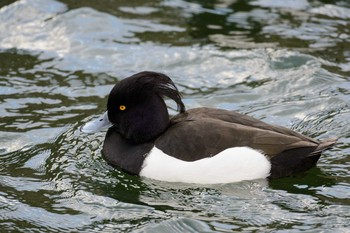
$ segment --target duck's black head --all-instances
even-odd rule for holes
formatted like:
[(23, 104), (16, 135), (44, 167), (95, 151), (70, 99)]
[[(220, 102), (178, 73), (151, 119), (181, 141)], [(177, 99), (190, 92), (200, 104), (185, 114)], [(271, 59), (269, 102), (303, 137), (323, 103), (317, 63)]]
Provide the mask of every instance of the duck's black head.
[(111, 91), (108, 98), (107, 107), (109, 121), (114, 124), (114, 129), (125, 138), (134, 142), (138, 143), (150, 141), (160, 134), (165, 131), (169, 124), (169, 117), (166, 105), (162, 97), (167, 97), (173, 100), (177, 103), (178, 111), (183, 112), (185, 111), (185, 107), (181, 99), (181, 97), (175, 85), (169, 77), (161, 73), (152, 72), (148, 71), (144, 71), (133, 75), (117, 83)]

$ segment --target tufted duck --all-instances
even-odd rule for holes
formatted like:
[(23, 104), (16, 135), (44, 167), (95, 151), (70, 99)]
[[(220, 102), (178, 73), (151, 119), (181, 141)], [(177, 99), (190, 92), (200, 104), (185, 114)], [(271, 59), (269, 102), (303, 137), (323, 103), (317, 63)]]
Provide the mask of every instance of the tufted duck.
[[(208, 184), (213, 183), (225, 183), (264, 178), (277, 178), (291, 175), (308, 169), (315, 165), (323, 151), (332, 147), (336, 140), (317, 141), (286, 128), (267, 124), (254, 118), (231, 111), (219, 109), (205, 108), (190, 109), (186, 111), (179, 92), (170, 78), (163, 74), (154, 72), (144, 71), (124, 79), (116, 84), (108, 96), (107, 111), (101, 118), (88, 123), (82, 127), (82, 132), (91, 133), (105, 126), (109, 126), (103, 146), (102, 154), (106, 161), (113, 166), (118, 167), (129, 173), (164, 181)], [(170, 118), (163, 97), (168, 97), (176, 102), (179, 114)]]

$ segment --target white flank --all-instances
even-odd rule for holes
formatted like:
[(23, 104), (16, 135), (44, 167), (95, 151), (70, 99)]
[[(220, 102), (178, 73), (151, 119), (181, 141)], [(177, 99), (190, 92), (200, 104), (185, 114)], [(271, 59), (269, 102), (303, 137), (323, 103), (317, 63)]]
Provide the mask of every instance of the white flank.
[(163, 181), (174, 182), (196, 183), (203, 184), (227, 183), (238, 182), (244, 180), (249, 180), (266, 178), (270, 175), (271, 164), (267, 158), (263, 154), (256, 150), (246, 147), (239, 147), (229, 148), (212, 157), (202, 159), (197, 161), (189, 162), (177, 159), (166, 154), (157, 148), (155, 146), (145, 159), (140, 175), (145, 177)]

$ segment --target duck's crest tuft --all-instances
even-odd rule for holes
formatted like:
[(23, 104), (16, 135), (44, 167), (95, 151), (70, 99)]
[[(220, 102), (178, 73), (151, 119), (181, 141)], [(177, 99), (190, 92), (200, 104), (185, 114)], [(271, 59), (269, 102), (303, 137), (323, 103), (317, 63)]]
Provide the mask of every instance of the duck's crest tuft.
[[(185, 112), (185, 106), (181, 99), (181, 95), (172, 80), (166, 75), (161, 73), (149, 71), (144, 71), (133, 75), (121, 81), (118, 89), (121, 90), (126, 90), (129, 92), (125, 95), (130, 95), (130, 92), (135, 93), (139, 96), (146, 96), (149, 94), (153, 94), (155, 93), (163, 98), (165, 96), (175, 101), (177, 105), (177, 111), (181, 112)], [(132, 78), (133, 82), (127, 82), (127, 80), (131, 80)]]

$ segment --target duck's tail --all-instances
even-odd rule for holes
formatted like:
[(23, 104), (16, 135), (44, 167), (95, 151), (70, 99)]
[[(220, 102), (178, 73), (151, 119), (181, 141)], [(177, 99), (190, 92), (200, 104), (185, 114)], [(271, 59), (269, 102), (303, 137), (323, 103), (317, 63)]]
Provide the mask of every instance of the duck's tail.
[(329, 149), (336, 143), (337, 139), (329, 139), (320, 142), (316, 147), (305, 147), (292, 149), (285, 151), (274, 157), (271, 160), (272, 165), (271, 170), (270, 178), (279, 178), (291, 175), (296, 173), (305, 171), (309, 169), (315, 165), (320, 157), (323, 151)]
[(319, 145), (317, 147), (309, 156), (312, 156), (319, 155), (324, 151), (331, 148), (337, 141), (337, 139), (335, 138), (331, 139), (329, 139), (322, 141), (320, 141)]

